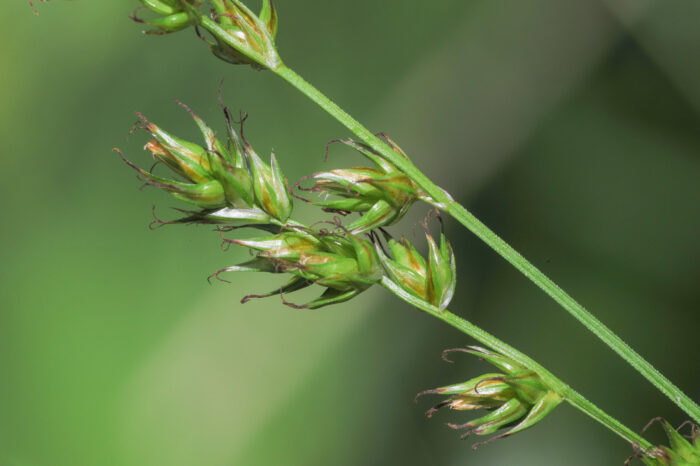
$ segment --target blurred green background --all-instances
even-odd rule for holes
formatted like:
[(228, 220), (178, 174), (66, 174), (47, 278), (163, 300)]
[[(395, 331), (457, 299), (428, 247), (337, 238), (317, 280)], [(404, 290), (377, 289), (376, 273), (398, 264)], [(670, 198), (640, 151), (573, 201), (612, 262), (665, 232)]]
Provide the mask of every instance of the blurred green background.
[[(240, 306), (243, 294), (273, 287), (266, 277), (240, 273), (231, 285), (206, 283), (208, 273), (246, 257), (242, 251), (221, 252), (217, 234), (205, 227), (170, 226), (150, 232), (151, 204), (165, 218), (176, 203), (156, 190), (138, 191), (139, 181), (111, 150), (114, 145), (145, 166), (144, 133), (126, 138), (137, 110), (176, 134), (196, 141), (196, 127), (172, 99), (179, 98), (220, 129), (224, 128), (215, 95), (221, 77), (227, 104), (248, 111), (247, 137), (261, 155), (273, 148), (291, 181), (321, 168), (326, 141), (347, 135), (343, 128), (273, 75), (216, 61), (191, 31), (150, 38), (126, 17), (137, 1), (57, 1), (36, 5), (42, 15), (34, 17), (25, 0), (6, 2), (0, 22), (0, 159), (3, 218), (0, 235), (0, 466), (161, 465), (562, 465), (620, 464), (632, 451), (627, 444), (565, 404), (534, 429), (474, 451), (443, 423), (468, 419), (468, 414), (446, 411), (429, 420), (422, 416), (432, 400), (412, 401), (416, 392), (488, 372), (488, 366), (465, 357), (452, 366), (439, 360), (440, 350), (473, 342), (377, 289), (343, 305), (316, 311), (293, 311), (273, 298)], [(284, 60), (371, 128), (388, 132), (426, 172), (597, 315), (696, 400), (700, 397), (700, 363), (698, 271), (700, 112), (700, 3), (693, 0), (468, 0), (319, 2), (314, 0), (279, 1), (281, 52)], [(683, 414), (527, 280), (453, 221), (446, 223), (458, 256), (460, 289), (451, 309), (527, 353), (636, 431), (656, 415), (680, 424)], [(395, 232), (410, 232), (427, 211), (421, 205)], [(360, 161), (337, 148), (329, 163), (335, 167)], [(655, 429), (648, 437), (658, 443), (663, 438)]]

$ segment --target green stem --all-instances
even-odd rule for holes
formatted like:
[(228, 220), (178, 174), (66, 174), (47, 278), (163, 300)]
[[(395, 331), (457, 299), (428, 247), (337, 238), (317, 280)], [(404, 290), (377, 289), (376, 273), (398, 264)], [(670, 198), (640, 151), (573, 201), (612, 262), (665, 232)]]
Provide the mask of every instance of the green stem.
[[(492, 349), (508, 357), (521, 366), (526, 368), (537, 374), (546, 385), (570, 404), (600, 423), (633, 445), (637, 445), (645, 451), (653, 451), (653, 445), (599, 408), (528, 356), (524, 354), (477, 326), (447, 310), (440, 311), (432, 306), (411, 301), (412, 305), (437, 318)], [(395, 291), (396, 285), (385, 277), (381, 284), (391, 291)]]
[(310, 84), (285, 65), (272, 70), (317, 104), (347, 128), (366, 144), (400, 169), (434, 200), (434, 205), (449, 214), (471, 231), (544, 291), (587, 328), (597, 336), (684, 411), (696, 422), (700, 422), (700, 407), (614, 333), (538, 269), (452, 198), (452, 197), (423, 174), (410, 160), (399, 155), (385, 143)]

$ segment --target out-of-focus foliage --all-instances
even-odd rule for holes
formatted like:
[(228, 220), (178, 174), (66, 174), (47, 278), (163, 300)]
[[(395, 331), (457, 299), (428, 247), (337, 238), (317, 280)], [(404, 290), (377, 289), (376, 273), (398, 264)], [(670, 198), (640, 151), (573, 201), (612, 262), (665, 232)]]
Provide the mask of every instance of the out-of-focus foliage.
[[(246, 137), (278, 155), (289, 180), (357, 162), (353, 153), (337, 150), (324, 166), (324, 146), (332, 138), (347, 137), (342, 128), (273, 75), (217, 61), (188, 30), (154, 39), (126, 17), (138, 1), (36, 3), (38, 18), (24, 1), (8, 2), (0, 23), (3, 65), (0, 82), (0, 159), (3, 220), (0, 230), (0, 464), (13, 466), (136, 465), (480, 464), (557, 465), (615, 464), (632, 453), (626, 444), (572, 409), (560, 407), (535, 428), (474, 452), (438, 422), (428, 422), (411, 398), (427, 385), (451, 382), (455, 369), (435, 362), (441, 348), (473, 343), (377, 289), (326, 311), (293, 311), (273, 300), (240, 306), (237, 297), (260, 288), (259, 274), (239, 274), (234, 284), (209, 286), (205, 278), (218, 268), (247, 259), (246, 252), (221, 252), (218, 235), (206, 227), (167, 226), (150, 232), (151, 203), (165, 219), (173, 202), (166, 193), (138, 190), (138, 180), (110, 150), (115, 146), (135, 155), (144, 141), (126, 136), (138, 110), (187, 140), (197, 140), (197, 131), (170, 102), (175, 97), (194, 106), (205, 122), (221, 121), (215, 92), (222, 76), (224, 101), (255, 118)], [(685, 0), (632, 2), (609, 0), (433, 0), (429, 12), (400, 1), (358, 0), (345, 9), (341, 2), (277, 2), (281, 21), (276, 43), (288, 63), (372, 129), (389, 133), (426, 172), (620, 334), (696, 400), (700, 397), (700, 376), (692, 355), (698, 355), (698, 271), (700, 112), (699, 3)], [(452, 309), (527, 353), (626, 424), (640, 429), (653, 417), (662, 416), (675, 426), (684, 420), (675, 407), (490, 250), (447, 221), (448, 231), (461, 272)], [(419, 207), (390, 231), (420, 245), (422, 212)], [(662, 432), (649, 436), (656, 445), (664, 442)]]

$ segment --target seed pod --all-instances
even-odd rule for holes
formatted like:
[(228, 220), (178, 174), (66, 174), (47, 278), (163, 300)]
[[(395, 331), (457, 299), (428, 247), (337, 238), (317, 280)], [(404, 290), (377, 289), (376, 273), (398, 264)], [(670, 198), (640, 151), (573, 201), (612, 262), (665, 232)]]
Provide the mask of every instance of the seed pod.
[(234, 64), (248, 64), (258, 69), (277, 69), (282, 63), (275, 46), (275, 39), (278, 27), (278, 17), (271, 0), (264, 0), (260, 14), (256, 15), (239, 0), (211, 0), (214, 9), (210, 17), (201, 13), (196, 5), (184, 4), (190, 17), (201, 27), (213, 35), (214, 41), (207, 41), (214, 55), (227, 62)]
[(154, 28), (154, 29), (145, 32), (148, 34), (166, 34), (185, 29), (194, 24), (193, 20), (185, 9), (185, 4), (195, 8), (202, 6), (203, 0), (140, 0), (144, 7), (160, 16), (150, 19), (144, 19), (136, 16), (136, 12), (132, 13), (131, 18), (136, 22), (146, 24)]
[(490, 435), (501, 429), (508, 428), (506, 432), (481, 443), (475, 444), (473, 448), (483, 444), (515, 434), (532, 426), (541, 420), (562, 401), (561, 397), (547, 386), (536, 374), (527, 370), (503, 355), (477, 347), (472, 346), (445, 351), (443, 357), (449, 352), (460, 351), (476, 355), (497, 367), (502, 372), (485, 374), (462, 383), (425, 391), (417, 395), (432, 394), (445, 395), (449, 397), (425, 413), (430, 417), (445, 406), (455, 410), (489, 410), (488, 414), (464, 424), (447, 424), (454, 429), (467, 429), (466, 433), (462, 435), (462, 440), (472, 434), (481, 435)]
[(217, 278), (221, 272), (242, 271), (259, 271), (271, 273), (289, 273), (294, 276), (288, 283), (279, 289), (265, 294), (245, 296), (243, 303), (250, 299), (270, 296), (278, 294), (283, 295), (316, 284), (327, 288), (321, 296), (301, 306), (282, 301), (291, 307), (316, 309), (328, 305), (347, 301), (381, 280), (382, 271), (372, 244), (365, 240), (350, 234), (342, 235), (316, 232), (303, 228), (291, 228), (274, 235), (244, 240), (224, 240), (258, 252), (254, 259), (245, 263), (223, 269), (214, 274)]
[[(350, 140), (338, 141), (353, 148), (362, 154), (374, 164), (374, 168), (363, 167), (347, 169), (339, 169), (316, 173), (310, 177), (316, 182), (311, 188), (300, 188), (300, 189), (339, 197), (339, 199), (312, 201), (313, 204), (330, 211), (337, 211), (342, 213), (359, 212), (363, 216), (348, 226), (349, 230), (356, 234), (392, 224), (401, 219), (415, 200), (420, 197), (419, 189), (409, 178), (366, 145)], [(386, 138), (395, 151), (405, 157), (405, 153), (390, 139)]]
[[(684, 422), (678, 429), (674, 429), (669, 422), (662, 418), (658, 417), (651, 420), (643, 430), (644, 432), (653, 424), (657, 422), (661, 424), (669, 440), (669, 446), (658, 446), (651, 451), (643, 451), (637, 447), (634, 455), (627, 459), (624, 465), (628, 465), (633, 459), (637, 458), (641, 459), (644, 464), (651, 466), (688, 466), (700, 464), (700, 427), (689, 421)], [(680, 432), (686, 425), (689, 426), (689, 435), (683, 435)]]
[(403, 238), (400, 242), (390, 238), (388, 244), (392, 259), (377, 245), (377, 251), (381, 262), (386, 272), (388, 288), (398, 296), (412, 304), (430, 305), (441, 311), (446, 308), (453, 297), (456, 285), (456, 263), (452, 249), (444, 234), (441, 234), (439, 247), (431, 235), (427, 232), (426, 236), (429, 248), (428, 259), (424, 259), (407, 239)]

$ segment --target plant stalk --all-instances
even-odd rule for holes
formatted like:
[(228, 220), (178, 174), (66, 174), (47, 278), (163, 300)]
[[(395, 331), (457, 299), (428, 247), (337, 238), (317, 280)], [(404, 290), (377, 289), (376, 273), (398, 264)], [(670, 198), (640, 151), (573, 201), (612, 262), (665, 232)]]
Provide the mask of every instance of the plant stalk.
[(436, 207), (446, 212), (468, 229), (544, 291), (634, 368), (670, 399), (696, 422), (700, 423), (700, 407), (654, 367), (568, 294), (560, 288), (542, 272), (457, 202), (445, 191), (434, 183), (417, 168), (410, 160), (401, 156), (385, 143), (332, 101), (288, 67), (281, 65), (272, 71), (285, 80), (321, 107), (365, 143), (402, 171), (433, 199)]

